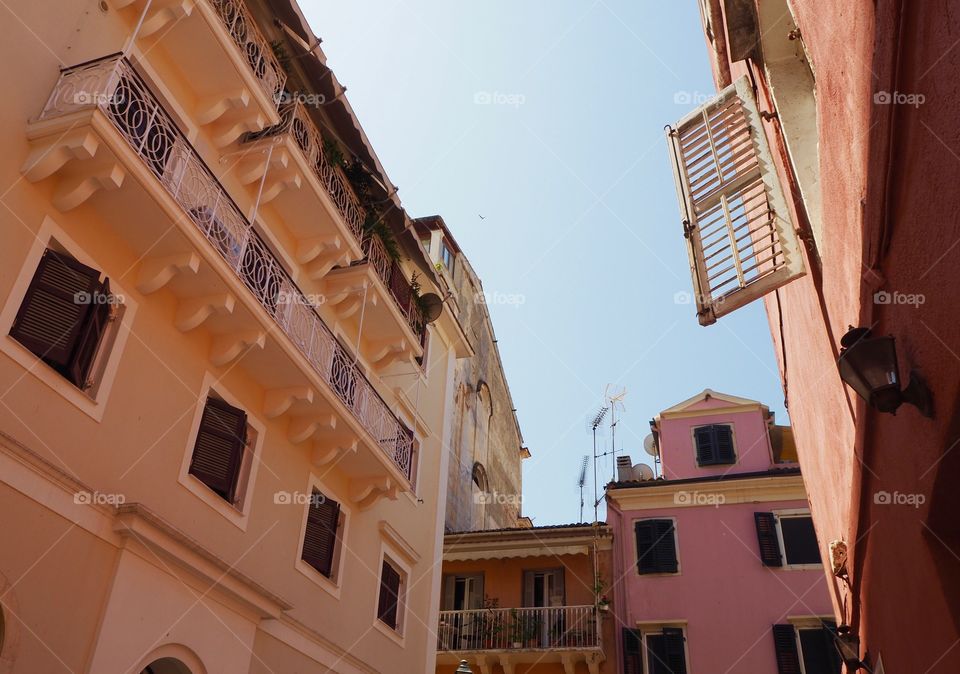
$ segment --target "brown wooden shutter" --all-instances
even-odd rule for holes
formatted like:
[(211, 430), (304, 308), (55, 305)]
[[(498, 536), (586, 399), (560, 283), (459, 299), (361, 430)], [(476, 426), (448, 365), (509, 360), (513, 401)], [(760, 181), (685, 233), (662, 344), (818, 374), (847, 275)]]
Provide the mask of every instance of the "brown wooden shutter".
[(244, 412), (216, 398), (210, 397), (206, 403), (197, 436), (189, 472), (230, 503), (235, 501), (235, 491), (247, 438), (247, 418)]
[(801, 670), (794, 626), (790, 624), (780, 624), (772, 626), (772, 631), (775, 648), (778, 674), (801, 674)]
[(678, 560), (673, 520), (664, 519), (639, 520), (635, 525), (635, 530), (638, 572), (642, 574), (655, 573), (675, 573), (678, 569)]
[(398, 624), (397, 619), (398, 613), (400, 582), (400, 575), (388, 561), (384, 560), (381, 573), (381, 579), (378, 606), (378, 618), (393, 629), (397, 629)]
[(48, 249), (43, 255), (26, 293), (10, 332), (12, 336), (36, 355), (66, 376), (70, 378), (70, 368), (83, 330), (94, 304), (84, 298), (92, 298), (100, 286), (100, 272), (84, 265), (67, 255)]
[(110, 319), (112, 298), (110, 292), (109, 279), (105, 279), (95, 292), (92, 298), (93, 303), (85, 323), (80, 333), (75, 353), (69, 368), (69, 378), (74, 384), (82, 389), (87, 388), (87, 380), (89, 376), (100, 344), (109, 324)]
[(662, 631), (663, 651), (664, 659), (672, 674), (686, 674), (686, 660), (683, 629), (677, 628), (668, 628), (664, 627)]
[(776, 519), (773, 513), (765, 512), (755, 512), (755, 520), (761, 561), (766, 566), (778, 567), (782, 565), (782, 559), (776, 527)]
[(643, 674), (643, 642), (641, 630), (627, 628), (623, 628), (622, 632), (623, 652), (624, 659), (623, 666), (623, 674)]
[(309, 508), (302, 552), (302, 558), (318, 571), (329, 578), (332, 574), (333, 564), (340, 514), (340, 504), (315, 490), (312, 493), (312, 502)]

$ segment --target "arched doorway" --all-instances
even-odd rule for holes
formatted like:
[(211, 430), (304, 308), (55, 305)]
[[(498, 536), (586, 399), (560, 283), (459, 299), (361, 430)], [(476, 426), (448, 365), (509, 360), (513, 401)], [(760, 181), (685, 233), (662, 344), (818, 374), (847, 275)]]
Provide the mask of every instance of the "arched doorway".
[(141, 670), (140, 674), (192, 674), (191, 670), (182, 662), (175, 658), (169, 657), (165, 657), (153, 661)]

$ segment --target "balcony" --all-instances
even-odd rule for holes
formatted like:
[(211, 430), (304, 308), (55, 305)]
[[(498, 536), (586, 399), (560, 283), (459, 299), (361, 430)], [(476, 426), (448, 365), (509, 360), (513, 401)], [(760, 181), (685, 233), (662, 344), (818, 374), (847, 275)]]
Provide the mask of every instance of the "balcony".
[(594, 605), (539, 608), (491, 608), (440, 612), (438, 631), (438, 664), (453, 664), (462, 659), (480, 665), (482, 671), (492, 671), (493, 664), (498, 664), (507, 672), (518, 664), (555, 662), (562, 663), (567, 671), (574, 672), (578, 662), (584, 662), (592, 673), (598, 672), (600, 663), (604, 659), (600, 635), (600, 621)]
[(246, 155), (239, 168), (239, 174), (250, 190), (253, 199), (259, 197), (261, 208), (276, 214), (276, 221), (284, 224), (297, 243), (296, 257), (310, 279), (319, 281), (335, 266), (347, 265), (364, 257), (361, 246), (364, 236), (363, 224), (366, 214), (341, 169), (328, 161), (324, 153), (323, 138), (301, 102), (295, 101), (282, 107), (280, 123), (256, 133), (247, 134), (242, 140)]
[(236, 140), (242, 133), (259, 130), (278, 121), (277, 105), (287, 76), (274, 54), (271, 46), (242, 0), (112, 0), (133, 31), (143, 17), (137, 36), (139, 50), (160, 70), (159, 75), (164, 78), (175, 77), (197, 96), (193, 107), (194, 119), (203, 126), (210, 125), (216, 145), (222, 147)]
[(51, 202), (62, 212), (92, 210), (86, 221), (111, 225), (140, 261), (136, 287), (145, 295), (166, 287), (180, 301), (173, 322), (181, 332), (188, 333), (203, 325), (211, 335), (210, 361), (219, 368), (242, 357), (245, 368), (268, 389), (264, 399), (264, 416), (289, 415), (288, 436), (293, 443), (313, 442), (313, 461), (321, 466), (334, 461), (351, 477), (351, 497), (364, 508), (384, 496), (395, 498), (398, 489), (409, 489), (415, 437), (391, 411), (350, 354), (337, 340), (266, 242), (253, 227), (127, 60), (116, 55), (64, 70), (38, 119), (27, 127), (33, 150), (21, 170), (31, 183), (56, 179)]

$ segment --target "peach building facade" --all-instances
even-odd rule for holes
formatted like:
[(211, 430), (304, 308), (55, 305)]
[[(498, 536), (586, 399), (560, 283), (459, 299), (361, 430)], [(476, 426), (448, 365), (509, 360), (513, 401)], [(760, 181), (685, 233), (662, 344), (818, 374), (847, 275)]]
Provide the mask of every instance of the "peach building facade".
[(611, 553), (612, 543), (611, 530), (601, 523), (529, 527), (446, 534), (443, 551), (443, 577), (437, 633), (437, 674), (447, 674), (463, 659), (478, 674), (603, 674), (616, 672), (614, 622), (607, 603), (602, 601), (604, 589), (612, 585)]
[(473, 352), (455, 312), (431, 299), (444, 293), (434, 268), (297, 6), (283, 0), (108, 0), (50, 5), (16, 0), (0, 51), (11, 67), (0, 112), (4, 138), (0, 296), (0, 515), (7, 543), (0, 547), (0, 672), (201, 673), (434, 671), (441, 551), (456, 363)]

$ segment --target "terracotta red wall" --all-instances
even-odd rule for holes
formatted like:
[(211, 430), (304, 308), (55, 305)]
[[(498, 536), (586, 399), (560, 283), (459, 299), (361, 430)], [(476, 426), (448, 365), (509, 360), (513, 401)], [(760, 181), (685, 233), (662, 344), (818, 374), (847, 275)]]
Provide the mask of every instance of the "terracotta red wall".
[[(873, 661), (881, 653), (886, 671), (959, 672), (960, 534), (956, 515), (960, 510), (960, 452), (950, 452), (960, 436), (956, 410), (960, 371), (960, 331), (957, 262), (960, 251), (958, 215), (960, 174), (960, 47), (960, 7), (949, 1), (792, 0), (791, 5), (816, 72), (823, 209), (822, 268), (811, 257), (811, 274), (764, 298), (813, 512), (823, 547), (840, 538), (852, 545), (851, 589), (834, 583), (834, 603), (845, 602), (844, 618), (860, 629), (863, 646)], [(894, 416), (872, 412), (838, 378), (836, 363), (840, 339), (849, 325), (872, 325), (876, 333), (896, 336), (902, 376), (918, 367), (934, 394), (937, 418), (931, 422), (906, 405)], [(924, 96), (919, 106), (876, 104), (873, 95), (880, 91)], [(876, 291), (922, 296), (923, 304), (875, 304)], [(784, 151), (774, 121), (766, 125), (775, 155)], [(730, 64), (733, 79), (746, 72), (744, 62)], [(761, 107), (765, 109), (762, 71), (757, 71)], [(912, 499), (913, 503), (884, 504), (887, 492), (894, 499)], [(780, 166), (781, 180), (789, 187), (791, 178)]]

